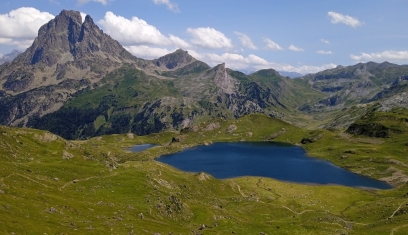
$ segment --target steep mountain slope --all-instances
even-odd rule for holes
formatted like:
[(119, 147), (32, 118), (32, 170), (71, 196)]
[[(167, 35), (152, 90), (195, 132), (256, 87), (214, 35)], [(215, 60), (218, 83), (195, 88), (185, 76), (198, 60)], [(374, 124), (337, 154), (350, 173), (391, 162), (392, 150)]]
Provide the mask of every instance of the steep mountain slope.
[(38, 35), (31, 47), (17, 57), (13, 62), (0, 65), (0, 124), (6, 125), (32, 127), (49, 130), (69, 139), (86, 138), (97, 135), (132, 132), (139, 135), (143, 135), (168, 129), (183, 129), (214, 118), (232, 119), (253, 113), (261, 113), (269, 116), (283, 119), (296, 125), (310, 128), (321, 127), (346, 127), (366, 112), (374, 103), (379, 103), (383, 110), (389, 110), (395, 107), (408, 107), (407, 89), (408, 65), (400, 66), (386, 62), (379, 64), (372, 62), (345, 67), (341, 66), (297, 79), (291, 79), (282, 76), (273, 69), (260, 70), (249, 75), (228, 69), (225, 64), (220, 64), (212, 68), (203, 62), (197, 60), (181, 49), (154, 60), (145, 60), (134, 57), (117, 42), (102, 32), (88, 15), (83, 22), (79, 12), (64, 10), (52, 20), (40, 28)]
[(380, 64), (373, 62), (368, 62), (346, 67), (338, 66), (337, 68), (320, 72), (316, 74), (308, 75), (302, 78), (309, 82), (313, 88), (329, 95), (329, 97), (318, 101), (311, 109), (314, 110), (318, 110), (329, 107), (334, 109), (343, 107), (346, 105), (360, 103), (361, 101), (365, 101), (373, 97), (378, 92), (388, 88), (398, 80), (403, 80), (408, 74), (408, 65), (401, 66), (385, 62)]
[(7, 62), (12, 62), (21, 52), (17, 50), (13, 50), (12, 52), (4, 55), (0, 58), (0, 65)]
[(35, 114), (42, 115), (57, 110), (72, 94), (85, 87), (89, 87), (111, 71), (125, 63), (135, 63), (139, 60), (125, 50), (120, 44), (101, 31), (94, 23), (91, 17), (87, 16), (82, 24), (80, 12), (64, 10), (52, 20), (39, 29), (38, 36), (33, 43), (25, 52), (20, 54), (13, 62), (0, 66), (0, 85), (2, 89), (0, 96), (0, 107), (2, 111), (0, 115), (1, 124), (12, 125), (25, 125), (29, 117)]
[(292, 117), (296, 110), (303, 102), (305, 97), (313, 101), (322, 97), (318, 92), (312, 90), (306, 83), (288, 79), (281, 76), (273, 70), (267, 70), (248, 75), (226, 68), (224, 63), (213, 68), (202, 62), (197, 60), (181, 49), (155, 60), (148, 61), (134, 57), (117, 42), (101, 31), (94, 23), (91, 17), (87, 16), (83, 23), (79, 12), (64, 10), (54, 19), (40, 28), (38, 35), (31, 47), (21, 54), (11, 63), (0, 66), (0, 84), (2, 89), (0, 93), (0, 124), (16, 126), (29, 126), (50, 130), (67, 138), (82, 138), (109, 133), (133, 132), (141, 135), (173, 128), (179, 129), (213, 118), (235, 118), (252, 113), (261, 113), (276, 117)]
[[(383, 110), (390, 110), (391, 108), (398, 107), (408, 108), (408, 96), (404, 95), (406, 91), (408, 74), (408, 65), (398, 65), (385, 62), (380, 64), (373, 62), (367, 62), (345, 67), (339, 66), (336, 68), (305, 76), (302, 79), (308, 82), (313, 88), (326, 94), (325, 98), (321, 99), (314, 103), (306, 103), (299, 110), (313, 115), (318, 119), (324, 119), (328, 120), (326, 126), (338, 127), (347, 126), (362, 114), (368, 110), (364, 108), (378, 102), (383, 107)], [(350, 114), (347, 110), (354, 107), (363, 108), (362, 112), (350, 119)], [(335, 117), (335, 123), (329, 120)], [(345, 119), (341, 115), (346, 115)]]
[(227, 69), (224, 63), (212, 68), (204, 63), (196, 60), (183, 50), (179, 50), (151, 62), (156, 64), (155, 74), (150, 73), (154, 67), (147, 70), (139, 70), (130, 65), (124, 66), (110, 73), (99, 82), (91, 89), (85, 89), (79, 92), (59, 110), (41, 117), (37, 116), (30, 119), (27, 125), (38, 128), (46, 129), (70, 139), (83, 138), (105, 134), (132, 132), (139, 135), (143, 135), (168, 129), (178, 129), (192, 126), (201, 122), (216, 118), (230, 119), (253, 113), (263, 113), (270, 116), (279, 117), (290, 117), (296, 109), (306, 97), (312, 100), (319, 98), (320, 94), (307, 87), (301, 80), (297, 81), (281, 77), (275, 70), (267, 70), (249, 75)]

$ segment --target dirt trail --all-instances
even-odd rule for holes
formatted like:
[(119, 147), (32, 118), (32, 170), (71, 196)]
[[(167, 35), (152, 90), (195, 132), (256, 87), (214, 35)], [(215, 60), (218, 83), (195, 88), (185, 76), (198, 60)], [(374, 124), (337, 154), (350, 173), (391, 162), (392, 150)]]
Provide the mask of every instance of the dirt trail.
[(232, 181), (230, 182), (232, 183), (237, 187), (239, 192), (243, 197), (247, 197), (248, 196), (244, 194), (241, 190), (240, 184), (239, 186), (236, 182)]
[(31, 181), (41, 185), (47, 188), (49, 187), (49, 186), (33, 179), (27, 176), (23, 175), (19, 173), (13, 173), (9, 175), (4, 178), (8, 178), (14, 175), (17, 175)]
[(389, 219), (393, 218), (396, 213), (400, 210), (402, 206), (408, 202), (408, 200), (405, 201), (399, 205), (399, 206), (392, 214), (389, 218)]
[(280, 206), (298, 215), (300, 215), (306, 212), (313, 211), (315, 210), (306, 210), (299, 212), (297, 212), (293, 210), (286, 206), (282, 205)]
[(111, 175), (105, 176), (93, 176), (86, 178), (82, 179), (78, 179), (70, 181), (66, 183), (61, 187), (58, 189), (61, 191), (68, 186), (78, 182), (81, 181), (86, 181), (91, 179), (100, 178), (105, 178), (115, 176), (119, 173), (115, 172)]
[(394, 232), (397, 232), (400, 228), (407, 227), (408, 225), (408, 224), (407, 224), (400, 226), (393, 229), (391, 231), (390, 235), (394, 235)]

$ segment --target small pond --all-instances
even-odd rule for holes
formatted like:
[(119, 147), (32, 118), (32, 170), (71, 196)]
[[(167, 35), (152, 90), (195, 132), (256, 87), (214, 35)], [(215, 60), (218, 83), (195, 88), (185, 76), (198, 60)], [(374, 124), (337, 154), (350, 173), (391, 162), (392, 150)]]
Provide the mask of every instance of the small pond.
[(300, 147), (286, 144), (270, 143), (253, 143), (244, 142), (240, 143), (215, 143), (208, 146), (199, 146), (184, 150), (178, 153), (162, 156), (156, 160), (170, 165), (184, 171), (191, 172), (207, 172), (216, 178), (221, 179), (245, 176), (257, 176), (273, 178), (278, 180), (285, 181), (308, 184), (333, 184), (354, 187), (358, 187), (382, 189), (389, 189), (393, 187), (384, 182), (350, 172), (333, 164), (328, 161), (314, 158), (307, 156), (305, 150)]
[(131, 148), (130, 149), (131, 151), (136, 152), (140, 152), (155, 146), (156, 145), (150, 144), (143, 144), (139, 145), (135, 145)]

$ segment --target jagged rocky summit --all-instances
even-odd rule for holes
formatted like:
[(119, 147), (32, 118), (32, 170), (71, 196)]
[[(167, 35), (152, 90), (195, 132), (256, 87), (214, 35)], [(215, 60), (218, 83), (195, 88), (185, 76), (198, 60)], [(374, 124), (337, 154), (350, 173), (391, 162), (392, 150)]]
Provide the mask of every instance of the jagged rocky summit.
[(39, 29), (38, 35), (31, 46), (24, 52), (18, 55), (12, 63), (5, 64), (0, 67), (0, 84), (2, 89), (0, 93), (0, 107), (2, 111), (0, 115), (1, 124), (10, 125), (20, 125), (25, 126), (29, 118), (34, 115), (40, 116), (59, 109), (75, 92), (96, 83), (109, 72), (121, 66), (125, 63), (135, 63), (138, 59), (125, 50), (118, 42), (101, 31), (88, 14), (83, 23), (79, 12), (63, 10), (60, 14)]

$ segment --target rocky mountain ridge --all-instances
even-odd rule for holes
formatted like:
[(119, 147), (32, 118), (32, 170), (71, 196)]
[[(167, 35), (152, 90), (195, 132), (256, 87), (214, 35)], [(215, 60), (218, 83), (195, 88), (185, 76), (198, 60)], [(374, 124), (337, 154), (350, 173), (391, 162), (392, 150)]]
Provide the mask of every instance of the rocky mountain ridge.
[[(143, 60), (132, 55), (122, 47), (119, 43), (102, 32), (88, 15), (82, 23), (80, 12), (64, 10), (52, 20), (40, 28), (39, 33), (32, 46), (22, 53), (11, 63), (6, 63), (0, 66), (0, 115), (1, 125), (26, 126), (50, 130), (69, 139), (83, 138), (104, 134), (132, 132), (141, 135), (168, 129), (179, 129), (193, 126), (197, 123), (216, 118), (230, 119), (253, 113), (259, 113), (283, 119), (297, 125), (304, 126), (308, 124), (305, 120), (329, 120), (338, 115), (336, 123), (324, 121), (324, 126), (341, 127), (349, 124), (354, 119), (346, 118), (340, 110), (350, 109), (354, 105), (364, 105), (379, 102), (387, 106), (405, 107), (407, 102), (405, 96), (408, 66), (400, 66), (385, 62), (381, 64), (372, 62), (328, 70), (294, 79), (285, 78), (273, 69), (261, 70), (248, 75), (226, 68), (225, 64), (218, 65), (213, 68), (189, 55), (187, 51), (180, 49), (154, 60)], [(342, 121), (341, 114), (346, 121)]]
[[(379, 63), (370, 62), (366, 63), (361, 63), (350, 66), (340, 66), (314, 74), (307, 75), (301, 78), (306, 81), (314, 89), (324, 93), (327, 96), (313, 103), (307, 103), (300, 107), (299, 110), (321, 118), (326, 118), (331, 114), (336, 116), (337, 121), (330, 123), (326, 123), (325, 127), (346, 127), (355, 121), (363, 112), (368, 107), (375, 103), (380, 103), (379, 110), (389, 110), (393, 108), (408, 108), (408, 98), (402, 94), (406, 91), (405, 78), (408, 74), (408, 65), (398, 65), (387, 62)], [(353, 107), (358, 107), (361, 109), (360, 114), (350, 118), (349, 113), (344, 111)], [(342, 114), (345, 118), (341, 118)]]
[(101, 31), (94, 23), (91, 17), (87, 16), (82, 24), (80, 12), (63, 10), (59, 15), (39, 29), (38, 36), (27, 50), (19, 55), (12, 63), (7, 63), (0, 66), (0, 85), (2, 89), (0, 96), (0, 108), (5, 111), (0, 114), (1, 124), (24, 126), (30, 117), (35, 114), (40, 116), (59, 109), (72, 94), (99, 81), (105, 74), (127, 63), (137, 63), (139, 59), (130, 54), (116, 41)]
[(0, 65), (5, 63), (8, 62), (12, 62), (21, 52), (17, 50), (13, 50), (13, 51), (7, 54), (3, 55), (0, 59)]

